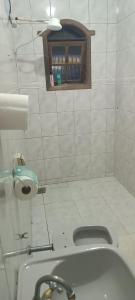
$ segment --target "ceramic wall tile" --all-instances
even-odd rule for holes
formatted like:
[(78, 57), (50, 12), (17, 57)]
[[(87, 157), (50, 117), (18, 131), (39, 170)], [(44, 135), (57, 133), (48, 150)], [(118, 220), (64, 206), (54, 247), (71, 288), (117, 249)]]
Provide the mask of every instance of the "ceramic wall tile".
[(117, 25), (115, 24), (108, 24), (107, 31), (107, 51), (116, 51), (116, 42), (117, 34), (116, 36)]
[(57, 112), (63, 112), (74, 111), (74, 95), (75, 95), (74, 91), (62, 91), (58, 92), (57, 90), (56, 94), (57, 100)]
[[(1, 86), (6, 86), (8, 85), (10, 87), (17, 87), (17, 74), (15, 58), (11, 53), (7, 54), (9, 53), (4, 54), (2, 52), (0, 57), (1, 71), (0, 76), (1, 88), (3, 87)], [(3, 51), (5, 52), (5, 45)], [(5, 91), (5, 87), (4, 89), (3, 93)]]
[(116, 88), (114, 83), (110, 84), (107, 84), (106, 89), (106, 108), (115, 108), (116, 100)]
[(10, 153), (10, 158), (12, 158), (18, 153), (23, 153), (24, 156), (26, 156), (26, 151), (25, 146), (24, 139), (9, 139), (7, 142), (9, 151)]
[(19, 90), (20, 94), (24, 95), (28, 95), (29, 97), (29, 112), (34, 114), (35, 113), (39, 113), (39, 104), (38, 89), (34, 88), (36, 89), (28, 88), (29, 89), (25, 88), (22, 88)]
[(18, 54), (17, 59), (18, 75), (20, 87), (21, 87), (36, 83), (37, 81), (36, 67), (35, 62), (35, 58), (30, 55), (25, 56), (23, 55), (19, 55)]
[(1, 19), (7, 17), (7, 13), (6, 9), (7, 7), (5, 5), (4, 1), (1, 0), (0, 5), (0, 17)]
[(90, 177), (90, 176), (91, 160), (90, 155), (78, 155), (80, 156), (76, 156), (76, 170), (77, 176), (84, 176), (84, 178)]
[(76, 91), (75, 96), (75, 111), (80, 110), (90, 110), (91, 104), (91, 91), (87, 90), (83, 90), (85, 91)]
[(104, 177), (105, 175), (105, 155), (104, 153), (102, 154), (92, 154), (91, 157), (92, 173), (92, 177)]
[(106, 136), (106, 152), (109, 152), (114, 153), (114, 132), (112, 131), (111, 133), (111, 131), (107, 133)]
[(45, 178), (48, 179), (53, 179), (57, 178), (56, 179), (61, 177), (60, 165), (60, 161), (59, 158), (54, 158), (50, 159), (46, 159), (45, 162)]
[(92, 92), (92, 101), (91, 106), (92, 110), (95, 110), (102, 109), (106, 108), (107, 96), (107, 85), (103, 84), (96, 84), (98, 85), (93, 85)]
[(70, 10), (71, 18), (77, 20), (81, 22), (89, 23), (90, 19), (89, 14), (89, 2), (88, 0), (84, 0), (82, 4), (80, 5), (79, 5), (77, 0), (74, 0), (74, 3), (72, 0), (68, 1), (70, 2)]
[(133, 13), (135, 10), (135, 5), (134, 1), (132, 1), (128, 0), (126, 3), (126, 5), (124, 5), (124, 1), (122, 0), (120, 0), (118, 3), (118, 12), (119, 10), (118, 16), (118, 20), (120, 21), (124, 19), (129, 15)]
[(96, 35), (92, 37), (91, 51), (94, 53), (103, 52), (105, 52), (107, 48), (108, 44), (107, 46), (107, 23), (105, 24), (92, 24), (91, 26), (93, 30), (95, 30)]
[(69, 134), (73, 134), (74, 132), (74, 113), (72, 112), (65, 112), (61, 113), (58, 113), (58, 123), (59, 133), (60, 135)]
[(91, 136), (91, 152), (94, 153), (104, 153), (106, 150), (106, 136), (105, 132), (101, 132), (99, 133), (93, 133)]
[(109, 82), (115, 81), (116, 77), (116, 52), (108, 52), (107, 55), (107, 68), (106, 73), (107, 71), (106, 75)]
[(33, 42), (30, 43), (28, 42), (33, 40), (33, 38), (32, 25), (28, 24), (23, 24), (18, 26), (17, 27), (17, 28), (13, 30), (14, 37), (15, 49), (16, 53), (24, 55), (31, 54), (33, 53)]
[(44, 161), (40, 159), (41, 160), (37, 160), (37, 159), (35, 160), (31, 160), (27, 162), (27, 166), (32, 170), (34, 171), (38, 178), (39, 184), (41, 183), (39, 182), (43, 182), (41, 181), (45, 182), (45, 172), (44, 165)]
[(106, 156), (105, 160), (106, 158), (106, 167), (105, 172), (106, 176), (112, 176), (113, 175), (114, 165), (114, 155), (112, 151), (111, 153), (107, 153)]
[(49, 5), (48, 1), (46, 0), (45, 1), (41, 0), (38, 4), (35, 0), (31, 0), (30, 2), (31, 8), (31, 13), (33, 18), (41, 19), (46, 18), (48, 17), (47, 12), (46, 10)]
[(106, 111), (104, 110), (99, 110), (101, 111), (95, 110), (91, 112), (91, 130), (92, 132), (97, 131), (105, 131), (106, 129)]
[(58, 136), (53, 136), (55, 137), (47, 137), (43, 138), (43, 142), (44, 158), (58, 157), (59, 155), (60, 150), (59, 149), (59, 141)]
[(45, 113), (47, 114), (42, 114), (41, 117), (41, 122), (42, 136), (53, 136), (58, 135), (58, 129), (57, 114), (55, 113)]
[(95, 81), (100, 81), (100, 80), (104, 81), (106, 78), (106, 53), (92, 53), (92, 80)]
[[(31, 0), (31, 2), (32, 14), (33, 18), (40, 18), (38, 19), (48, 18), (49, 4), (47, 0), (43, 1), (44, 0), (41, 0), (39, 4), (37, 4), (37, 2), (33, 0)], [(61, 1), (60, 0), (58, 4), (55, 0), (52, 1), (52, 5), (54, 8), (54, 17), (62, 18), (69, 17), (69, 2), (67, 0)]]
[(118, 0), (109, 0), (108, 3), (108, 23), (117, 23), (118, 6), (117, 1)]
[(107, 23), (107, 0), (103, 0), (102, 2), (99, 0), (90, 0), (89, 3), (90, 3), (89, 7), (90, 11), (90, 19), (91, 23)]
[(56, 99), (56, 93), (54, 92), (47, 92), (43, 89), (41, 89), (43, 88), (39, 89), (39, 106), (41, 115), (43, 113), (49, 113), (56, 112), (56, 106), (57, 108)]
[(107, 129), (108, 130), (113, 131), (115, 128), (115, 113), (114, 109), (107, 109), (106, 111), (106, 115), (107, 121), (106, 119), (107, 125), (106, 123)]
[(45, 73), (44, 58), (43, 54), (35, 54), (35, 61), (34, 59), (36, 73), (37, 77), (37, 83), (36, 81), (35, 85), (41, 87), (46, 87)]
[(63, 178), (75, 176), (76, 172), (75, 160), (74, 157), (63, 157), (65, 158), (60, 158), (60, 165), (61, 173)]
[(20, 16), (29, 17), (30, 19), (31, 15), (30, 2), (28, 0), (24, 0), (24, 2), (23, 3), (16, 1), (18, 0), (13, 0), (12, 3), (12, 13), (13, 17), (18, 17)]
[(36, 33), (40, 32), (38, 31), (42, 32), (47, 29), (47, 24), (37, 23), (38, 24), (34, 23), (36, 24), (32, 24), (33, 36), (33, 44), (34, 52), (37, 54), (43, 54), (43, 45), (41, 36), (40, 36)]
[(90, 131), (90, 111), (76, 111), (75, 114), (75, 130), (77, 134), (89, 133)]
[(59, 152), (60, 156), (71, 156), (69, 155), (73, 156), (75, 153), (75, 146), (74, 135), (63, 135), (65, 136), (60, 136), (58, 137), (59, 143)]
[(79, 134), (81, 135), (77, 135), (75, 136), (75, 140), (76, 154), (78, 155), (85, 154), (89, 154), (91, 151), (91, 135), (89, 134), (81, 134), (83, 135)]
[(36, 137), (41, 137), (41, 128), (40, 119), (40, 115), (38, 114), (31, 114), (29, 117), (28, 125), (28, 129), (29, 130), (25, 131), (25, 137), (31, 138)]
[(31, 139), (27, 139), (25, 140), (26, 152), (26, 159), (29, 160), (34, 160), (43, 159), (43, 154), (42, 143), (41, 138), (33, 138)]

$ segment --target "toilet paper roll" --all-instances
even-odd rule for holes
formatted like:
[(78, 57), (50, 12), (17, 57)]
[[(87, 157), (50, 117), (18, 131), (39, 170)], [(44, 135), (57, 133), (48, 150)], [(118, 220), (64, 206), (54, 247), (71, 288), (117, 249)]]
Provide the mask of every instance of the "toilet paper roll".
[(18, 108), (27, 108), (28, 110), (28, 97), (27, 95), (13, 94), (4, 93), (0, 93), (0, 107)]
[(31, 170), (30, 170), (25, 166), (17, 166), (14, 171), (14, 190), (16, 197), (22, 200), (26, 200), (31, 199), (37, 194), (38, 190), (38, 179), (35, 173)]
[(21, 200), (27, 200), (31, 199), (37, 194), (38, 190), (38, 183), (34, 181), (30, 178), (26, 176), (19, 176), (21, 177), (15, 176), (14, 181), (14, 190), (16, 197), (20, 199)]
[(0, 94), (0, 130), (25, 130), (27, 129), (28, 119), (28, 111), (29, 99), (27, 95), (9, 94), (2, 94), (4, 93)]

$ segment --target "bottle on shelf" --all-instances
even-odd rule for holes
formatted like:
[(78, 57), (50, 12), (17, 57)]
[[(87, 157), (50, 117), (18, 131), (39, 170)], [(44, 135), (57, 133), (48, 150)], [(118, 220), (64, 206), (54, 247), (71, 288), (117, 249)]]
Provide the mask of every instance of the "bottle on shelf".
[(51, 87), (54, 87), (54, 77), (53, 73), (50, 73), (50, 83)]
[(62, 80), (61, 71), (58, 70), (56, 76), (56, 81), (58, 86), (60, 86), (62, 84)]

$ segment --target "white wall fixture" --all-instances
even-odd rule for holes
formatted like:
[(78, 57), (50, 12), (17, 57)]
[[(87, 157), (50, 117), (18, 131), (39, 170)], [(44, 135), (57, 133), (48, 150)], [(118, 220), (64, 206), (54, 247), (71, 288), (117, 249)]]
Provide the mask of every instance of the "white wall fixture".
[(15, 18), (16, 24), (19, 23), (43, 23), (47, 24), (47, 28), (54, 31), (58, 31), (62, 29), (62, 25), (60, 24), (60, 20), (57, 18), (50, 18), (49, 20), (43, 19), (32, 19), (21, 17), (17, 17)]

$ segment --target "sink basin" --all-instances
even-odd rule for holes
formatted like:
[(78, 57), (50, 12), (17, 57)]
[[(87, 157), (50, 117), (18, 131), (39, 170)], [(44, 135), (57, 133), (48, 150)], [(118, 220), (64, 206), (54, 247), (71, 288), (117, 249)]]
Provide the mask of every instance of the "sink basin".
[[(111, 246), (107, 245), (105, 246), (96, 246), (87, 248), (83, 246), (69, 248), (65, 250), (53, 253), (44, 254), (41, 259), (28, 261), (26, 264), (21, 267), (19, 274), (18, 295), (16, 300), (32, 300), (34, 293), (35, 282), (42, 276), (46, 274), (52, 274), (57, 275), (63, 278), (67, 281), (75, 288), (76, 300), (101, 300), (105, 299), (112, 300), (135, 300), (135, 276), (134, 271), (130, 268), (117, 249), (116, 249)], [(63, 300), (67, 299), (65, 293), (60, 295), (54, 292), (53, 296), (53, 300)], [(44, 284), (42, 288), (41, 294), (48, 286)]]

